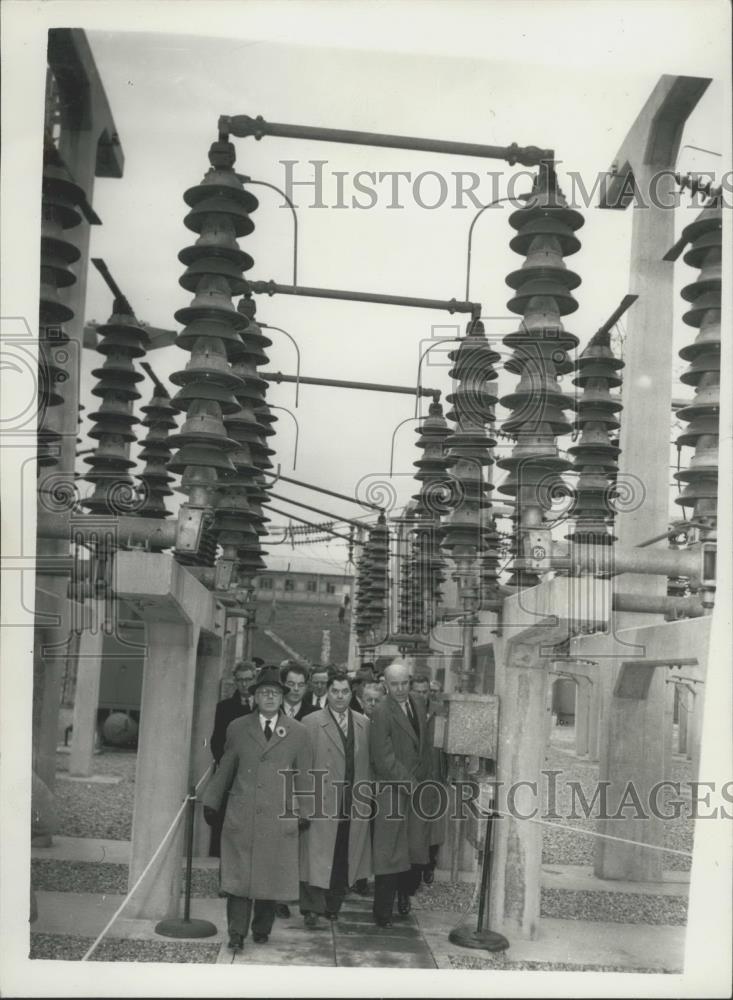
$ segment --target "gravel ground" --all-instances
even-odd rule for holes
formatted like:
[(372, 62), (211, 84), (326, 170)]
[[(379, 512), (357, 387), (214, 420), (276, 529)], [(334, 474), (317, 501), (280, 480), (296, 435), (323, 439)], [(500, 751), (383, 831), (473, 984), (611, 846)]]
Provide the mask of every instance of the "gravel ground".
[[(577, 760), (557, 746), (550, 745), (546, 755), (546, 770), (562, 772), (555, 779), (557, 792), (554, 810), (563, 818), (555, 822), (574, 828), (595, 831), (596, 823), (593, 817), (597, 807), (587, 819), (583, 816), (578, 795), (574, 812), (581, 815), (576, 819), (566, 817), (573, 812), (572, 793), (568, 783), (577, 782), (587, 802), (591, 802), (595, 785), (598, 780), (598, 765)], [(592, 865), (596, 838), (578, 834), (566, 829), (554, 829), (546, 825), (543, 829), (543, 864), (560, 864)], [(692, 852), (694, 826), (693, 821), (683, 815), (678, 818), (664, 821), (664, 846), (676, 850)], [(690, 871), (692, 859), (671, 854), (664, 854), (662, 863), (665, 870)], [(672, 770), (672, 780), (684, 783), (690, 780), (690, 762), (675, 761)], [(660, 807), (670, 813), (674, 811), (660, 795)]]
[[(59, 820), (58, 834), (64, 836), (126, 840), (131, 839), (136, 757), (135, 752), (105, 752), (94, 757), (94, 772), (98, 774), (110, 774), (120, 776), (122, 780), (114, 785), (95, 784), (78, 781), (57, 781), (55, 793)], [(69, 754), (57, 754), (57, 771), (68, 771)]]
[(543, 887), (541, 894), (541, 916), (566, 919), (652, 925), (685, 925), (687, 921), (687, 898), (681, 897), (648, 895), (602, 891), (569, 891)]
[[(662, 896), (598, 891), (563, 890), (543, 887), (541, 895), (541, 916), (566, 919), (656, 925), (685, 925), (687, 918), (687, 899), (683, 897)], [(477, 912), (478, 906), (477, 900), (472, 903), (475, 887), (466, 883), (434, 883), (432, 887), (422, 887), (412, 901), (415, 910), (443, 910), (464, 913)]]
[(448, 959), (452, 968), (459, 969), (494, 969), (514, 971), (522, 970), (527, 971), (576, 971), (639, 973), (664, 972), (668, 971), (660, 969), (656, 970), (645, 967), (631, 968), (612, 966), (574, 964), (568, 963), (548, 963), (527, 961), (523, 962), (511, 960), (506, 952), (479, 958), (475, 956), (459, 956), (449, 955)]
[[(209, 943), (171, 942), (108, 938), (102, 941), (91, 957), (90, 961), (124, 961), (215, 964), (221, 945)], [(94, 939), (67, 935), (58, 935), (38, 933), (31, 933), (31, 943), (29, 957), (35, 959), (79, 960), (85, 953)]]

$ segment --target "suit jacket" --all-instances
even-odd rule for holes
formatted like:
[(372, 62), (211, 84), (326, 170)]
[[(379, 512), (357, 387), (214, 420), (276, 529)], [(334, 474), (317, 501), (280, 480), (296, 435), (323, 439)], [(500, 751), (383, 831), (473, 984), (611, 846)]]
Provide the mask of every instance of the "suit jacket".
[[(348, 875), (350, 884), (361, 878), (368, 878), (372, 872), (371, 860), (370, 809), (365, 800), (370, 789), (368, 785), (371, 775), (369, 752), (369, 719), (349, 711), (349, 733), (346, 741), (330, 711), (323, 709), (309, 715), (303, 724), (310, 736), (313, 772), (323, 771), (321, 818), (313, 814), (320, 804), (317, 797), (313, 797), (313, 808), (304, 812), (312, 821), (301, 841), (301, 879), (314, 886), (329, 889), (341, 806), (347, 810), (350, 820), (348, 842)], [(358, 801), (351, 794), (355, 784), (359, 792)], [(347, 782), (346, 787), (339, 787), (338, 782)]]
[[(303, 725), (280, 714), (275, 721), (273, 735), (269, 741), (265, 738), (257, 711), (233, 721), (227, 733), (225, 751), (217, 770), (205, 789), (203, 804), (219, 810), (229, 794), (222, 830), (220, 879), (222, 892), (256, 899), (291, 900), (298, 897), (299, 869), (298, 817), (300, 806), (298, 792), (308, 787), (311, 752), (308, 735)], [(291, 781), (284, 772), (293, 772)]]
[(231, 722), (250, 713), (252, 709), (246, 705), (242, 705), (239, 692), (235, 691), (233, 695), (219, 702), (216, 707), (214, 727), (210, 742), (210, 748), (215, 761), (218, 765), (223, 754), (227, 729)]
[(312, 708), (313, 711), (319, 711), (327, 707), (327, 695), (323, 695), (324, 704), (322, 706), (317, 704), (316, 703), (316, 696), (311, 692), (309, 692), (304, 700), (307, 700), (308, 705)]
[[(292, 718), (299, 722), (312, 713), (319, 710), (305, 697), (304, 697), (301, 702), (297, 713)], [(286, 712), (284, 702), (280, 713), (291, 719)]]
[(359, 698), (353, 693), (349, 707), (352, 711), (356, 712), (362, 715), (365, 715), (364, 709), (362, 704)]
[(419, 726), (417, 732), (398, 702), (389, 695), (379, 703), (372, 716), (370, 731), (370, 753), (374, 777), (377, 783), (377, 811), (374, 823), (374, 874), (389, 874), (409, 870), (411, 864), (428, 864), (429, 830), (428, 822), (415, 814), (410, 792), (400, 792), (394, 801), (398, 803), (398, 817), (392, 807), (394, 792), (387, 786), (389, 782), (406, 782), (413, 793), (420, 783), (430, 777), (431, 759), (424, 701), (409, 696)]

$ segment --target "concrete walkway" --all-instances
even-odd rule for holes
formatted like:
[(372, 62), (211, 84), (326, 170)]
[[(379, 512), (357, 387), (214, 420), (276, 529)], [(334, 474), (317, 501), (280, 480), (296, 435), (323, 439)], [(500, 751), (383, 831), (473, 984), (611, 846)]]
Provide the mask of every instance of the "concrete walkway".
[[(322, 920), (320, 929), (307, 931), (295, 905), (290, 920), (277, 919), (268, 944), (256, 946), (249, 937), (242, 952), (235, 955), (228, 950), (224, 899), (194, 898), (191, 917), (210, 920), (217, 928), (217, 936), (190, 942), (194, 949), (198, 943), (220, 943), (218, 964), (231, 964), (385, 968), (453, 969), (452, 958), (487, 957), (485, 952), (459, 948), (448, 941), (448, 933), (461, 922), (476, 925), (454, 911), (416, 910), (407, 918), (396, 918), (394, 927), (388, 931), (378, 930), (371, 922), (371, 899), (349, 896), (337, 922), (332, 925)], [(685, 929), (681, 926), (647, 926), (542, 918), (540, 939), (534, 941), (512, 940), (506, 956), (509, 962), (558, 963), (586, 966), (612, 966), (623, 969), (673, 973), (682, 971)], [(122, 901), (123, 896), (39, 891), (37, 895), (39, 917), (30, 930), (35, 933), (95, 938)], [(111, 938), (157, 941), (168, 940), (155, 934), (155, 921), (125, 918), (124, 912), (108, 933)]]
[[(375, 928), (371, 916), (372, 898), (349, 895), (335, 924), (320, 920), (321, 929), (307, 931), (296, 905), (291, 905), (291, 919), (277, 919), (269, 943), (257, 946), (248, 938), (243, 952), (234, 955), (227, 948), (225, 901), (219, 898), (192, 898), (191, 916), (211, 921), (217, 928), (216, 936), (190, 943), (219, 943), (218, 964), (231, 964), (385, 968), (454, 968), (455, 960), (487, 957), (487, 953), (451, 945), (447, 937), (460, 922), (475, 927), (475, 915), (466, 917), (455, 911), (415, 908), (408, 918), (395, 917), (394, 927), (387, 931)], [(510, 963), (560, 963), (583, 966), (605, 966), (654, 972), (682, 972), (685, 927), (542, 918), (538, 941), (512, 940), (505, 959)], [(40, 890), (36, 892), (39, 916), (30, 929), (34, 933), (95, 938), (125, 897), (98, 893), (53, 892)], [(568, 890), (596, 890), (667, 896), (685, 896), (689, 889), (689, 873), (667, 872), (663, 884), (612, 882), (595, 879), (590, 868), (555, 864), (544, 867), (542, 881), (544, 887)], [(52, 848), (32, 848), (33, 859), (128, 864), (130, 842), (56, 836)], [(168, 941), (155, 933), (155, 921), (127, 918), (123, 912), (109, 931), (110, 938), (155, 941)], [(218, 858), (195, 858), (196, 868), (218, 868)]]

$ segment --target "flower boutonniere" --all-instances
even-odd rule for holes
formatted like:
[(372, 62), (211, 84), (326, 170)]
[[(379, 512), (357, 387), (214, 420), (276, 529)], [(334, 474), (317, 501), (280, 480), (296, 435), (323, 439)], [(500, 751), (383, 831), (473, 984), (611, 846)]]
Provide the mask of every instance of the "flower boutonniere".
[(280, 738), (284, 738), (286, 735), (286, 730), (284, 726), (280, 725), (275, 730), (276, 735)]

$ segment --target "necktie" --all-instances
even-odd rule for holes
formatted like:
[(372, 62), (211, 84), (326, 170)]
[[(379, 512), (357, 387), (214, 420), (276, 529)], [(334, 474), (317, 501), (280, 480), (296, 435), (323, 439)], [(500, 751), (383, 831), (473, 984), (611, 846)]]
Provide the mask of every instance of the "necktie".
[(406, 702), (406, 713), (416, 733), (419, 733), (419, 729), (415, 713), (410, 701), (409, 698)]
[(347, 718), (346, 713), (337, 713), (336, 718), (339, 726), (344, 735), (347, 736), (348, 732), (348, 722)]
[(267, 741), (269, 741), (272, 735), (272, 726), (270, 720), (266, 720), (264, 728), (264, 734)]

